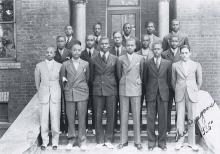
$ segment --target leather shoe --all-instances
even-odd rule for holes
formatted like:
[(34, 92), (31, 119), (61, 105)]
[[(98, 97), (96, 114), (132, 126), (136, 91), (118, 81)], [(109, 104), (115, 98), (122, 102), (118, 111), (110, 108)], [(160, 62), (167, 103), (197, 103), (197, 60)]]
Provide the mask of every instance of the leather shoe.
[(139, 150), (142, 150), (143, 148), (141, 144), (136, 144), (135, 142), (134, 146)]
[(149, 151), (153, 151), (153, 150), (155, 146), (149, 146), (148, 149)]
[(124, 143), (122, 144), (121, 142), (117, 147), (117, 149), (122, 149), (124, 147), (128, 146), (128, 142)]
[(46, 150), (46, 146), (42, 145), (41, 146), (41, 150)]
[(163, 146), (157, 146), (164, 151), (168, 150), (167, 149), (166, 145), (161, 145)]
[(55, 145), (53, 146), (52, 147), (53, 150), (57, 150), (58, 146)]

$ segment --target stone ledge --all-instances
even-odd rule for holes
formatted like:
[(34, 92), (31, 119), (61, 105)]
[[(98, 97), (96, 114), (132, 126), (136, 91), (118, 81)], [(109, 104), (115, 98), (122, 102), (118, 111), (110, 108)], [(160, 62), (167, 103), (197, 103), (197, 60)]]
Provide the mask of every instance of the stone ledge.
[(9, 100), (9, 92), (0, 92), (0, 103), (7, 103)]
[(0, 62), (0, 69), (20, 69), (21, 67), (21, 63), (15, 62)]

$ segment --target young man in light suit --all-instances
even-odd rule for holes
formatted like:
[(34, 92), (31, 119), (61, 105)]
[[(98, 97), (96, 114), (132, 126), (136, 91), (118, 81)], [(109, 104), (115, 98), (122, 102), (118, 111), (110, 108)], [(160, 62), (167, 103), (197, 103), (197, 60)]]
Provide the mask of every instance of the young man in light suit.
[[(93, 86), (93, 99), (95, 110), (95, 118), (96, 140), (96, 144), (97, 142), (96, 148), (101, 148), (104, 146), (106, 146), (111, 149), (115, 147), (112, 144), (114, 136), (114, 130), (115, 112), (116, 102), (118, 91), (117, 93), (118, 81), (116, 67), (117, 61), (118, 63), (118, 58), (115, 56), (109, 53), (109, 39), (106, 37), (102, 37), (100, 40), (100, 49), (99, 54), (92, 58), (91, 67), (91, 79)], [(105, 105), (106, 109), (107, 119), (106, 127), (106, 131), (104, 131), (102, 124), (102, 115), (103, 111)]]
[(38, 93), (39, 103), (41, 104), (40, 117), (41, 131), (41, 135), (43, 143), (42, 144), (40, 149), (45, 150), (49, 142), (49, 138), (48, 134), (49, 130), (49, 113), (50, 115), (51, 126), (52, 134), (52, 147), (55, 151), (57, 149), (58, 145), (60, 130), (60, 119), (61, 93), (61, 89), (59, 81), (59, 74), (61, 66), (61, 64), (55, 61), (54, 60), (55, 53), (55, 49), (51, 47), (49, 47), (46, 52), (46, 60), (37, 64), (35, 70), (35, 81)]
[(72, 52), (72, 59), (69, 60), (63, 63), (60, 73), (61, 80), (63, 81), (64, 87), (64, 91), (66, 102), (66, 110), (68, 121), (68, 138), (69, 142), (67, 148), (70, 149), (74, 145), (73, 141), (74, 142), (76, 138), (75, 129), (75, 114), (77, 109), (78, 119), (78, 143), (82, 151), (87, 149), (86, 142), (86, 123), (87, 103), (89, 95), (89, 89), (88, 85), (89, 77), (89, 63), (81, 59), (80, 60), (81, 51), (82, 53), (81, 42), (79, 41), (75, 41), (77, 42), (73, 44), (71, 52)]
[[(153, 44), (153, 48), (154, 56), (151, 60), (146, 63), (144, 76), (146, 93), (147, 109), (147, 125), (148, 143), (148, 147), (149, 151), (152, 151), (156, 145), (156, 142), (158, 142), (158, 147), (162, 149), (163, 150), (167, 150), (166, 143), (167, 137), (166, 139), (167, 127), (167, 113), (169, 97), (169, 88), (171, 84), (171, 62), (162, 58), (161, 56), (161, 52), (163, 51), (162, 47), (162, 43), (163, 42), (159, 41)], [(155, 134), (155, 124), (156, 116), (158, 113), (158, 140), (156, 135)]]
[[(174, 63), (179, 61), (180, 59), (179, 41), (179, 39), (178, 35), (172, 35), (170, 38), (169, 43), (170, 41), (170, 48), (167, 50), (163, 52), (162, 51), (161, 57), (165, 59), (171, 61), (171, 63)], [(167, 125), (167, 132), (170, 133), (171, 129), (171, 112), (174, 99), (174, 96), (175, 94), (173, 89), (171, 85), (170, 88), (170, 93), (168, 105), (167, 122), (168, 122)]]
[(140, 119), (141, 103), (142, 87), (143, 71), (144, 63), (144, 59), (141, 55), (134, 53), (136, 46), (135, 39), (131, 38), (126, 41), (126, 46), (127, 54), (125, 54), (119, 57), (119, 62), (117, 66), (117, 68), (119, 79), (119, 90), (120, 104), (121, 126), (120, 143), (118, 146), (119, 150), (120, 149), (128, 145), (128, 123), (129, 105), (131, 102), (131, 108), (133, 116), (134, 126), (134, 144), (137, 149), (140, 150), (142, 149), (141, 141), (140, 128)]
[(195, 118), (196, 104), (198, 101), (197, 95), (200, 88), (201, 88), (202, 82), (202, 69), (200, 64), (191, 60), (190, 57), (191, 54), (189, 46), (185, 45), (184, 45), (180, 47), (181, 61), (177, 62), (172, 65), (172, 86), (175, 91), (175, 100), (177, 108), (177, 135), (178, 141), (176, 146), (176, 150), (179, 150), (182, 146), (183, 148), (184, 136), (185, 136), (184, 132), (185, 114), (187, 109), (187, 113), (188, 117), (188, 146), (192, 148), (194, 151), (198, 151), (198, 147), (196, 146), (195, 133)]

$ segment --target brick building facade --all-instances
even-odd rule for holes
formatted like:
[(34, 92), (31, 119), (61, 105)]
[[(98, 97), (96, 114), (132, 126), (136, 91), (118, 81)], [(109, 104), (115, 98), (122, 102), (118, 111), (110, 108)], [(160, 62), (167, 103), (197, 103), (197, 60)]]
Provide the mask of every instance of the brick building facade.
[[(36, 92), (34, 81), (34, 70), (36, 63), (37, 63), (44, 59), (44, 50), (49, 46), (55, 46), (55, 39), (57, 35), (64, 34), (63, 26), (70, 24), (74, 25), (74, 4), (72, 1), (64, 0), (16, 0), (14, 3), (14, 7), (15, 25), (16, 59), (10, 61), (0, 60), (0, 92), (10, 92), (8, 93), (1, 93), (0, 102), (1, 121), (13, 122), (18, 115)], [(216, 0), (170, 0), (170, 19), (176, 18), (181, 21), (181, 30), (188, 34), (190, 43), (193, 50), (193, 58), (200, 62), (203, 68), (203, 84), (202, 89), (206, 90), (211, 93), (216, 102), (220, 104), (220, 35), (220, 10), (218, 9), (220, 6), (220, 1)], [(103, 26), (103, 35), (107, 35), (108, 29), (108, 12), (114, 10), (114, 8), (108, 8), (107, 0), (88, 0), (86, 7), (86, 33), (92, 33), (92, 25), (97, 22), (102, 22)], [(157, 32), (158, 34), (158, 4), (159, 0), (140, 0), (141, 5), (135, 8), (139, 16), (139, 25), (135, 28), (140, 30), (138, 36), (145, 31), (144, 27), (144, 23), (150, 20), (155, 22)]]

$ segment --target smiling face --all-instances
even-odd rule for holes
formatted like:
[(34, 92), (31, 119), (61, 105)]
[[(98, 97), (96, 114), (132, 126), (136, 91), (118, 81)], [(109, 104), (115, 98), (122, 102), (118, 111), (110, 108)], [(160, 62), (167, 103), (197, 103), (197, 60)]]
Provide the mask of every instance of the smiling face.
[(81, 45), (77, 44), (73, 45), (71, 52), (72, 56), (74, 59), (78, 59), (80, 57), (82, 50)]
[(178, 37), (171, 37), (170, 40), (170, 46), (172, 49), (176, 49), (177, 48), (179, 44), (179, 41)]
[(127, 52), (128, 54), (132, 54), (136, 48), (136, 43), (134, 39), (130, 39), (126, 41), (126, 46)]
[(109, 43), (109, 39), (105, 38), (102, 38), (100, 41), (100, 48), (102, 52), (107, 53), (105, 52), (109, 51), (109, 47), (110, 47)]
[(161, 43), (157, 43), (153, 45), (153, 50), (154, 56), (155, 58), (159, 58), (160, 57), (163, 50), (162, 48), (162, 44)]
[(55, 49), (51, 47), (47, 48), (45, 55), (47, 60), (49, 60), (49, 61), (53, 59), (55, 55)]

